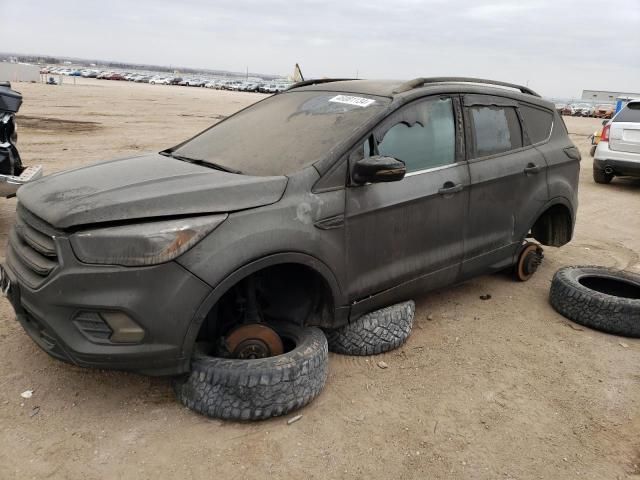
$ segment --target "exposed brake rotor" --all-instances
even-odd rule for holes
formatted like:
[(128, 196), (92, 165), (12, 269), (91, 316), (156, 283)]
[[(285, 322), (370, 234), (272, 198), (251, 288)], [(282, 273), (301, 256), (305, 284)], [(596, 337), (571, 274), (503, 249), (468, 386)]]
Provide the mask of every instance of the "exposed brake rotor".
[(242, 325), (233, 330), (225, 339), (226, 347), (232, 358), (245, 359), (258, 359), (280, 355), (284, 353), (284, 348), (282, 340), (278, 334), (271, 328), (264, 324), (253, 323), (253, 324)]
[(544, 257), (542, 247), (532, 242), (528, 242), (524, 246), (520, 254), (516, 268), (516, 276), (518, 280), (523, 281), (529, 280), (537, 270), (541, 264)]

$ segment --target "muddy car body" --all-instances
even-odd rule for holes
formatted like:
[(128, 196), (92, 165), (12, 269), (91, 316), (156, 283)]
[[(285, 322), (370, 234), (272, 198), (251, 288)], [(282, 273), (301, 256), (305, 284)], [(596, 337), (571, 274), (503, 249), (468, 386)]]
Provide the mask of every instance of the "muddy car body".
[(24, 167), (17, 148), (17, 127), (15, 117), (22, 103), (22, 96), (17, 92), (11, 89), (11, 85), (7, 82), (0, 82), (0, 196), (9, 197), (14, 195), (19, 187), (42, 176), (42, 166)]
[(553, 105), (526, 88), (469, 79), (418, 79), (408, 82), (358, 80), (306, 82), (250, 106), (186, 142), (160, 153), (107, 162), (48, 177), (20, 190), (16, 225), (11, 234), (1, 281), (24, 328), (41, 347), (54, 356), (84, 366), (129, 369), (151, 374), (174, 374), (188, 371), (195, 340), (224, 336), (244, 314), (237, 293), (250, 287), (260, 304), (260, 316), (327, 328), (340, 327), (368, 312), (430, 290), (513, 266), (526, 238), (533, 237), (545, 245), (561, 246), (571, 239), (575, 220), (580, 157)]

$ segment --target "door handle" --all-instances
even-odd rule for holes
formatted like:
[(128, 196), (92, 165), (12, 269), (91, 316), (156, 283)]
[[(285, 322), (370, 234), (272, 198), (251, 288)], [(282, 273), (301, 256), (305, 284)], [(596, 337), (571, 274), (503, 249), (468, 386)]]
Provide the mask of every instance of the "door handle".
[(463, 184), (455, 184), (450, 181), (446, 181), (443, 185), (437, 192), (441, 195), (447, 195), (456, 193), (462, 191), (464, 187)]
[(527, 174), (536, 174), (540, 172), (540, 167), (532, 163), (529, 163), (524, 169), (524, 173)]

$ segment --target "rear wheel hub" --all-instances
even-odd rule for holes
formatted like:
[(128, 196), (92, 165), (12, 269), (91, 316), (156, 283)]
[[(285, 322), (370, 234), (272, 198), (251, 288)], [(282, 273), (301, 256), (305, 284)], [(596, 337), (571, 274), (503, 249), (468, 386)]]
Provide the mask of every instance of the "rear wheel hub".
[(523, 248), (519, 257), (517, 266), (516, 267), (516, 277), (521, 281), (526, 281), (531, 278), (541, 264), (544, 256), (542, 248), (538, 245), (534, 243), (527, 243)]
[(270, 357), (283, 354), (284, 348), (282, 340), (278, 334), (271, 328), (263, 324), (254, 323), (240, 326), (232, 331), (225, 339), (227, 348), (232, 358), (245, 359), (257, 359)]

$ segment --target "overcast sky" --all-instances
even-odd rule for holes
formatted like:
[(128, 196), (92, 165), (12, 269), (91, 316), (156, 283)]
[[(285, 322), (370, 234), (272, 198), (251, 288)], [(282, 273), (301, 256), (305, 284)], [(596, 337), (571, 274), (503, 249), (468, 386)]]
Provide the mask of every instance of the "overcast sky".
[(157, 64), (243, 71), (248, 66), (251, 72), (290, 74), (298, 61), (306, 77), (328, 76), (407, 79), (419, 76), (463, 75), (483, 77), (525, 84), (547, 96), (579, 96), (583, 88), (640, 92), (640, 0), (593, 1), (589, 0), (464, 0), (460, 1), (434, 0), (313, 0), (108, 0), (0, 0), (0, 50), (6, 52), (33, 53)]

